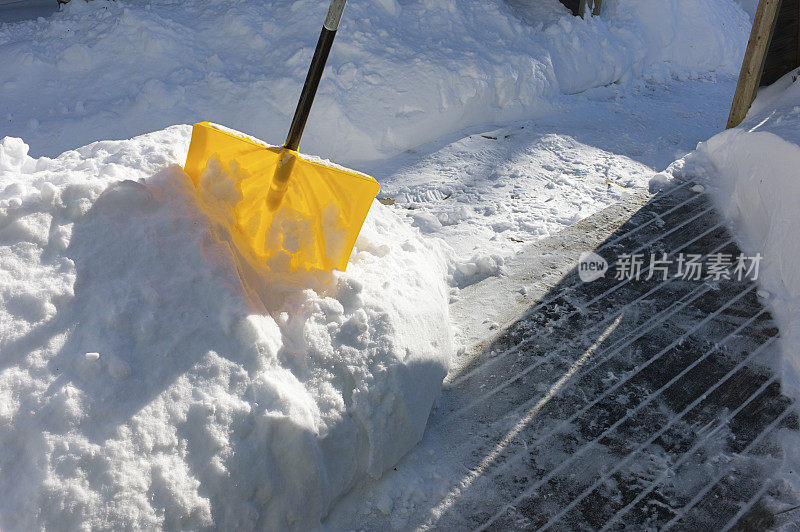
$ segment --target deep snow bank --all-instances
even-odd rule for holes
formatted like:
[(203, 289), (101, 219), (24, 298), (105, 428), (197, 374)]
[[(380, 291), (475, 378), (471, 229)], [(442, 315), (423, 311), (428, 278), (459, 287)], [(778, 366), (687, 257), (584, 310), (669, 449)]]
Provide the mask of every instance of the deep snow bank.
[[(761, 292), (779, 326), (781, 355), (779, 370), (783, 392), (800, 399), (800, 278), (800, 211), (797, 206), (800, 192), (800, 82), (795, 81), (798, 73), (790, 73), (771, 86), (760, 90), (747, 118), (739, 127), (721, 133), (699, 145), (697, 151), (674, 164), (672, 170), (673, 174), (705, 178), (717, 206), (729, 221), (735, 237), (744, 253), (750, 256), (760, 253), (762, 258), (758, 281), (767, 293)], [(794, 432), (786, 432), (783, 446), (786, 456), (783, 477), (800, 489), (800, 441)]]
[(183, 161), (190, 128), (179, 126), (128, 141), (95, 143), (52, 159), (29, 157), (21, 139), (0, 140), (0, 529), (32, 529), (46, 524), (59, 528), (245, 527), (306, 529), (316, 524), (334, 499), (363, 474), (379, 475), (419, 440), (447, 367), (450, 345), (445, 262), (439, 251), (384, 206), (374, 204), (345, 274), (313, 276), (241, 275), (223, 236), (198, 209), (198, 196), (176, 162)]
[[(548, 112), (561, 93), (573, 93), (635, 77), (690, 76), (702, 71), (737, 72), (747, 40), (749, 19), (734, 0), (665, 0), (653, 3), (636, 0), (606, 0), (603, 16), (584, 20), (573, 17), (555, 0), (375, 0), (349, 3), (304, 140), (303, 150), (347, 163), (380, 159), (470, 126), (529, 118)], [(284, 139), (327, 6), (314, 0), (281, 1), (245, 0), (99, 0), (72, 3), (47, 20), (0, 27), (0, 134), (24, 138), (36, 154), (52, 155), (103, 138), (126, 138), (174, 124), (211, 120), (278, 144)]]
[(673, 171), (679, 175), (704, 177), (721, 212), (731, 223), (737, 240), (746, 254), (760, 253), (763, 257), (760, 270), (759, 283), (771, 294), (770, 303), (781, 330), (785, 370), (782, 384), (787, 391), (800, 398), (800, 358), (796, 355), (800, 342), (800, 223), (800, 212), (797, 208), (800, 191), (798, 172), (800, 165), (800, 83), (792, 82), (796, 74), (789, 74), (772, 86), (762, 89), (747, 118), (739, 127), (723, 132), (700, 144), (697, 150), (673, 166)]

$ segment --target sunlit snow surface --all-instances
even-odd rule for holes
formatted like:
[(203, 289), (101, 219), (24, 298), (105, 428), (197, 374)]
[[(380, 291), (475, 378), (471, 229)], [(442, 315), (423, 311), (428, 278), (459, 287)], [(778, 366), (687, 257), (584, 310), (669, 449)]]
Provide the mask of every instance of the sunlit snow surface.
[(724, 128), (727, 108), (719, 104), (732, 98), (736, 80), (731, 77), (713, 77), (687, 82), (641, 83), (626, 90), (611, 87), (596, 89), (579, 96), (560, 99), (557, 111), (549, 117), (474, 133), (452, 142), (445, 141), (403, 154), (384, 163), (367, 168), (383, 182), (379, 197), (393, 201), (403, 215), (424, 233), (442, 238), (454, 248), (456, 256), (455, 284), (463, 286), (502, 269), (503, 257), (615, 202), (633, 188), (645, 186), (655, 173), (666, 168), (672, 161), (692, 150), (696, 144)]
[[(555, 0), (533, 2), (490, 0), (406, 1), (349, 2), (303, 139), (302, 150), (351, 166), (362, 161), (376, 161), (471, 126), (508, 122), (548, 114), (553, 98), (635, 78), (710, 72), (737, 73), (749, 31), (747, 15), (731, 0), (672, 0), (653, 7), (638, 0), (608, 1), (603, 17), (584, 20), (573, 17)], [(325, 4), (312, 0), (265, 2), (261, 0), (95, 0), (70, 3), (51, 18), (0, 27), (0, 134), (25, 138), (34, 154), (51, 156), (100, 139), (123, 139), (176, 124), (209, 120), (279, 145), (285, 137), (324, 16)]]
[(188, 144), (189, 126), (165, 127), (210, 119), (277, 144), (285, 134), (325, 10), (320, 2), (76, 0), (51, 18), (0, 27), (0, 150), (0, 526), (14, 528), (47, 525), (113, 527), (308, 527), (318, 522), (337, 498), (366, 475), (379, 475), (417, 442), (451, 356), (448, 302), (457, 299), (460, 288), (502, 271), (509, 254), (612, 203), (722, 128), (748, 34), (748, 16), (731, 0), (673, 0), (654, 10), (635, 0), (609, 1), (603, 17), (583, 20), (570, 17), (556, 1), (350, 2), (301, 149), (371, 173), (383, 184), (382, 205), (375, 203), (345, 275), (296, 277), (256, 275), (239, 269), (225, 240), (199, 211), (181, 168)]

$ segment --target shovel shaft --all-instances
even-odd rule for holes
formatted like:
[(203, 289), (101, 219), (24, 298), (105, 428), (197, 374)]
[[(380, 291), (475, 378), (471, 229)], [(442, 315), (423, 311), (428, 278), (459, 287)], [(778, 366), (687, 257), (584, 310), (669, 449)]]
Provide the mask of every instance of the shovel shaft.
[(310, 112), (338, 27), (346, 2), (346, 0), (332, 0), (314, 54), (293, 119), (284, 147), (293, 151), (297, 151)]
[(276, 212), (288, 188), (289, 181), (296, 162), (296, 153), (293, 151), (283, 150), (271, 183), (267, 198), (267, 206), (270, 212)]

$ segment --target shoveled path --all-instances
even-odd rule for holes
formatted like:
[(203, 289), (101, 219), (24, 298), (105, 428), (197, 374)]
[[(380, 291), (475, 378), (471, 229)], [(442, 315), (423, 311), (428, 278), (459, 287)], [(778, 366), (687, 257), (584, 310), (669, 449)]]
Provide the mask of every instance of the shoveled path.
[[(676, 260), (681, 253), (701, 255), (706, 277), (710, 256), (720, 253), (736, 258), (740, 252), (706, 196), (689, 182), (652, 195), (642, 192), (522, 252), (509, 264), (509, 276), (489, 279), (465, 291), (452, 309), (456, 323), (465, 323), (464, 338), (475, 343), (447, 379), (447, 387), (420, 445), (383, 479), (350, 495), (363, 498), (365, 509), (347, 517), (356, 529), (527, 530), (606, 530), (629, 529), (720, 530), (773, 527), (800, 521), (796, 498), (778, 477), (783, 452), (776, 442), (783, 432), (799, 430), (793, 402), (781, 394), (780, 379), (773, 373), (779, 331), (762, 303), (757, 286), (749, 279), (683, 279), (676, 275), (677, 263), (647, 280), (651, 253)], [(609, 272), (602, 278), (586, 284), (577, 277), (577, 256), (590, 249), (610, 262)], [(616, 279), (618, 257), (636, 253), (645, 256), (640, 279)], [(343, 516), (334, 514), (331, 524), (343, 524)]]

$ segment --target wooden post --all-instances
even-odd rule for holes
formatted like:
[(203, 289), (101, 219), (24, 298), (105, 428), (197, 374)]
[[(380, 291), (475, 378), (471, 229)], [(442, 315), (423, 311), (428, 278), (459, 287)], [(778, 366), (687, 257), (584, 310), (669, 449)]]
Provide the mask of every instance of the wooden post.
[(782, 0), (760, 0), (755, 16), (753, 26), (742, 66), (727, 125), (728, 129), (739, 125), (744, 119), (756, 95), (777, 18)]

